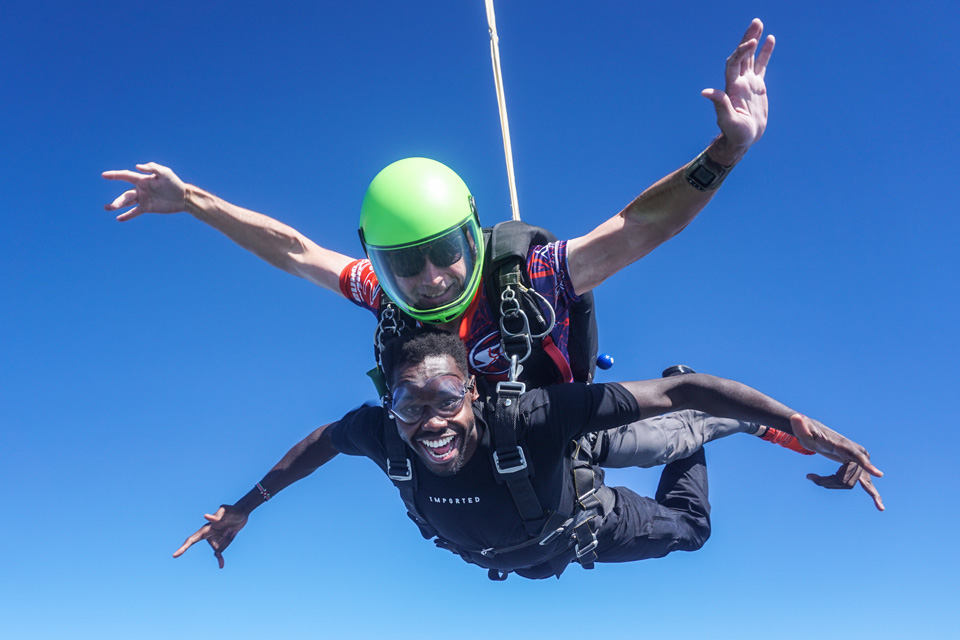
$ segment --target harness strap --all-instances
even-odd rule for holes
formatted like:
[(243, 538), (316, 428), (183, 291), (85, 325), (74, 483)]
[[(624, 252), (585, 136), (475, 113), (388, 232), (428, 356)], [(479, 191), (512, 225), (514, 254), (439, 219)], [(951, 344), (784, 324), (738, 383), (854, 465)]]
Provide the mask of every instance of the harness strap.
[(435, 537), (439, 534), (422, 516), (416, 506), (415, 497), (417, 483), (413, 465), (406, 445), (400, 437), (394, 420), (390, 419), (385, 412), (384, 425), (384, 440), (386, 451), (387, 475), (397, 489), (410, 517), (417, 525), (423, 537), (428, 540)]
[[(474, 552), (486, 557), (502, 556), (535, 545), (545, 546), (559, 539), (566, 539), (565, 543), (549, 557), (543, 559), (539, 562), (547, 562), (560, 555), (568, 553), (573, 546), (575, 555), (574, 559), (587, 569), (592, 569), (597, 557), (595, 550), (598, 545), (596, 533), (601, 519), (594, 513), (580, 511), (572, 517), (555, 512), (551, 514), (539, 535), (534, 538), (512, 546), (494, 549), (490, 548)], [(488, 569), (488, 578), (497, 581), (505, 580), (511, 571)]]
[(596, 434), (588, 434), (579, 440), (573, 443), (571, 472), (574, 485), (576, 506), (585, 512), (594, 512), (591, 516), (581, 521), (574, 527), (573, 536), (575, 540), (576, 560), (586, 569), (592, 569), (597, 558), (596, 549), (598, 545), (597, 532), (604, 516), (614, 508), (615, 498), (611, 491), (603, 485), (603, 470), (591, 464), (596, 443)]
[[(386, 472), (390, 480), (396, 487), (411, 519), (416, 523), (423, 537), (429, 539), (438, 535), (435, 530), (418, 511), (414, 497), (417, 486), (414, 470), (407, 446), (400, 437), (394, 420), (389, 418), (389, 412), (384, 413), (384, 440), (386, 452)], [(388, 391), (384, 374), (381, 365), (381, 353), (386, 342), (399, 336), (406, 327), (416, 327), (416, 321), (400, 309), (385, 293), (381, 291), (378, 315), (378, 324), (374, 339), (374, 350), (376, 366), (366, 374), (372, 379), (385, 406)]]
[(552, 336), (546, 336), (542, 341), (542, 349), (547, 355), (556, 367), (560, 375), (562, 382), (574, 382), (574, 376), (570, 364), (553, 341)]
[(604, 470), (595, 464), (599, 439), (599, 433), (587, 433), (579, 439), (571, 443), (572, 473), (577, 505), (582, 509), (596, 509), (602, 517), (613, 509), (616, 500), (614, 495), (610, 489), (604, 485)]
[(493, 456), (494, 476), (499, 484), (506, 483), (519, 513), (524, 527), (529, 535), (534, 536), (539, 532), (545, 514), (530, 481), (532, 469), (527, 460), (523, 449), (517, 442), (517, 428), (519, 420), (519, 400), (526, 386), (516, 382), (500, 382), (497, 386), (497, 398), (492, 431), (495, 448)]
[(576, 524), (574, 518), (553, 511), (549, 516), (538, 534), (533, 538), (517, 544), (501, 548), (487, 548), (474, 553), (489, 557), (511, 553), (535, 545), (544, 546), (556, 540), (569, 530), (571, 526)]
[(597, 532), (599, 518), (595, 515), (592, 515), (574, 528), (573, 534), (575, 541), (576, 560), (586, 569), (592, 569), (597, 558), (596, 549), (598, 545)]

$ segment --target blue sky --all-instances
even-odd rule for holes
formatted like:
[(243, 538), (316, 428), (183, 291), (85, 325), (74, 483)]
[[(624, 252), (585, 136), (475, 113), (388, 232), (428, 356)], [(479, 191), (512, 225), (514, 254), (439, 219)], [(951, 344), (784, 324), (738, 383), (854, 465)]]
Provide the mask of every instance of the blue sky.
[[(703, 550), (655, 561), (566, 572), (560, 581), (489, 583), (483, 572), (420, 540), (389, 483), (367, 460), (340, 458), (258, 510), (227, 554), (223, 572), (205, 547), (174, 561), (169, 555), (202, 523), (201, 514), (240, 497), (301, 437), (375, 394), (362, 373), (370, 366), (373, 320), (358, 308), (266, 265), (187, 215), (145, 216), (121, 225), (101, 208), (121, 191), (98, 174), (152, 160), (171, 166), (184, 180), (289, 223), (324, 246), (357, 256), (356, 217), (366, 184), (389, 161), (419, 154), (455, 167), (470, 186), (486, 223), (507, 219), (509, 202), (482, 1), (358, 2), (347, 3), (6, 3), (0, 10), (0, 155), (5, 243), (0, 262), (0, 464), (4, 475), (0, 515), (0, 636), (12, 638), (263, 638), (288, 634), (410, 638), (444, 633), (463, 638), (558, 634), (592, 619), (613, 636), (669, 634), (678, 638), (837, 635), (879, 638), (950, 636), (958, 586), (956, 459), (958, 268), (954, 247), (960, 228), (955, 195), (960, 12), (954, 3), (701, 2), (667, 3), (500, 1), (496, 9), (523, 219), (574, 238), (615, 213), (650, 183), (696, 156), (717, 132), (713, 109), (699, 90), (722, 85), (723, 63), (754, 16), (778, 39), (767, 77), (771, 119), (766, 133), (688, 230), (597, 289), (602, 348), (618, 359), (605, 380), (646, 378), (677, 362), (753, 385), (865, 444), (887, 476), (878, 482), (888, 508), (881, 515), (861, 493), (824, 492), (803, 478), (834, 467), (740, 436), (708, 447), (715, 533)], [(650, 494), (658, 473), (631, 469), (611, 479)]]

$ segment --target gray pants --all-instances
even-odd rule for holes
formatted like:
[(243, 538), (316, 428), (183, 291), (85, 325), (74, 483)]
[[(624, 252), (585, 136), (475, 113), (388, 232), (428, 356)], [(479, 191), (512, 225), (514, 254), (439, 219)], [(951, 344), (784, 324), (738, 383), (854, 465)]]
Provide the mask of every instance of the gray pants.
[(601, 432), (596, 443), (594, 459), (605, 468), (650, 467), (664, 465), (690, 456), (708, 442), (737, 433), (755, 433), (761, 425), (731, 419), (717, 418), (699, 411), (685, 410), (642, 420), (627, 425)]

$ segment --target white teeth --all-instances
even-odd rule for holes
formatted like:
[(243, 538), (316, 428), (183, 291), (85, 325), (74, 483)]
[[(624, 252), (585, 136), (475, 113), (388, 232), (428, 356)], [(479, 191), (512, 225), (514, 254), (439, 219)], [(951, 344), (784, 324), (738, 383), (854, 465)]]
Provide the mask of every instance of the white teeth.
[(441, 291), (437, 293), (433, 294), (424, 294), (424, 297), (428, 299), (434, 299), (439, 297), (445, 294), (450, 287), (446, 287)]
[(420, 440), (424, 445), (430, 448), (438, 448), (444, 446), (452, 441), (454, 437), (453, 435), (451, 435), (435, 440)]

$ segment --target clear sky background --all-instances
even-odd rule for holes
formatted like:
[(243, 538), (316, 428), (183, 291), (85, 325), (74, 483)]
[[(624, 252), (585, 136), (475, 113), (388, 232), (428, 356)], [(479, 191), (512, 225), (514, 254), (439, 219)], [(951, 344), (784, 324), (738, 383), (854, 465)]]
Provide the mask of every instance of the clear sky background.
[[(300, 437), (375, 395), (367, 379), (374, 321), (365, 311), (267, 265), (184, 213), (118, 222), (101, 208), (123, 190), (99, 173), (153, 160), (171, 166), (185, 180), (291, 224), (324, 246), (358, 256), (357, 217), (366, 185), (385, 164), (418, 154), (446, 162), (467, 180), (487, 224), (510, 216), (483, 1), (353, 2), (6, 2), (0, 8), (0, 168), (4, 244), (0, 264), (0, 637), (9, 638), (394, 637), (566, 637), (573, 633), (689, 638), (948, 637), (960, 594), (956, 476), (958, 347), (957, 170), (960, 11), (954, 2), (497, 2), (498, 22), (522, 216), (565, 237), (579, 236), (615, 213), (652, 182), (696, 156), (717, 133), (714, 110), (699, 91), (722, 86), (724, 61), (753, 17), (761, 17), (778, 42), (767, 76), (771, 115), (767, 132), (689, 229), (597, 289), (602, 345), (618, 362), (603, 380), (649, 378), (677, 362), (753, 385), (865, 444), (886, 477), (878, 481), (888, 511), (879, 514), (863, 492), (827, 492), (804, 480), (807, 472), (831, 473), (835, 467), (740, 435), (708, 446), (715, 534), (701, 551), (648, 562), (569, 569), (559, 581), (490, 583), (484, 572), (421, 540), (387, 479), (367, 460), (340, 458), (258, 510), (227, 554), (222, 572), (205, 545), (174, 561), (170, 555), (212, 509), (241, 497)], [(649, 495), (659, 472), (630, 469), (611, 478)]]

